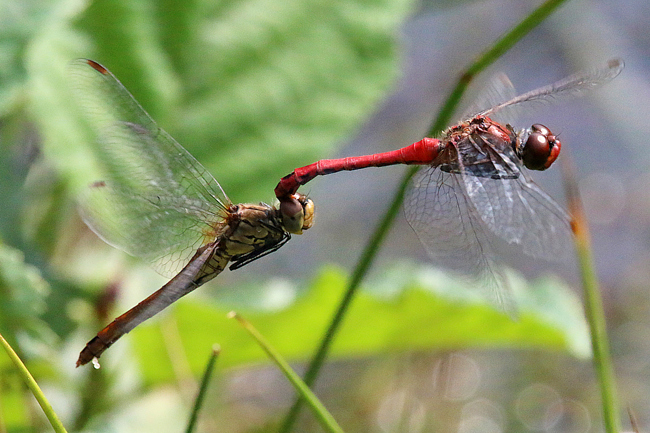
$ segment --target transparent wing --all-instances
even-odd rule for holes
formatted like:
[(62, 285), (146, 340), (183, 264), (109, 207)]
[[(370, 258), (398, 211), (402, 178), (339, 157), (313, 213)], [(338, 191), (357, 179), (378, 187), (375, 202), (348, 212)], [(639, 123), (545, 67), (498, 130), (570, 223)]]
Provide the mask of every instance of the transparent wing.
[(527, 105), (538, 102), (547, 102), (580, 95), (592, 89), (610, 81), (621, 73), (624, 67), (624, 62), (620, 59), (610, 59), (605, 67), (586, 72), (582, 72), (572, 75), (554, 83), (525, 93), (496, 105), (491, 108), (484, 111), (478, 114), (489, 116), (496, 112), (500, 112), (506, 109), (516, 108), (518, 110), (525, 109)]
[(559, 261), (569, 257), (571, 250), (571, 241), (572, 237), (569, 224), (569, 218), (565, 211), (535, 184), (523, 176), (517, 179), (495, 179), (464, 176), (468, 191), (471, 191), (470, 198), (488, 229), (511, 244), (519, 245), (524, 253), (532, 257), (545, 259), (551, 261)]
[[(494, 76), (488, 81), (488, 85), (480, 91), (475, 100), (465, 111), (460, 119), (467, 120), (473, 118), (479, 113), (485, 112), (492, 107), (496, 106), (504, 101), (508, 101), (514, 99), (517, 95), (514, 86), (505, 73), (499, 73)], [(496, 116), (491, 116), (494, 120), (499, 121), (503, 120)]]
[(494, 303), (506, 311), (513, 313), (515, 309), (511, 294), (504, 278), (495, 264), (494, 257), (486, 232), (486, 228), (464, 191), (465, 187), (458, 174), (447, 173), (435, 167), (427, 167), (420, 170), (415, 176), (405, 198), (404, 205), (407, 220), (418, 236), (427, 251), (434, 261), (446, 267), (460, 272), (485, 291)]
[[(489, 154), (493, 167), (501, 178), (475, 176), (460, 160), (462, 182), (467, 195), (473, 206), (488, 230), (509, 243), (520, 246), (524, 253), (532, 257), (555, 261), (560, 261), (570, 256), (572, 237), (568, 214), (549, 196), (544, 192), (528, 177), (511, 148), (507, 146), (500, 146), (501, 151), (494, 150)], [(512, 173), (518, 173), (518, 177), (513, 177)], [(486, 142), (489, 150), (489, 138)]]
[(95, 152), (103, 169), (103, 181), (95, 182), (81, 198), (81, 214), (87, 225), (109, 244), (148, 261), (163, 275), (172, 275), (183, 267), (199, 246), (213, 239), (218, 234), (226, 209), (230, 202), (218, 183), (193, 157), (168, 134), (158, 126), (117, 79), (107, 70), (91, 60), (78, 59), (69, 66), (70, 81), (76, 99), (91, 123), (98, 137)]
[(163, 190), (156, 194), (156, 188), (144, 188), (140, 191), (112, 185), (109, 181), (100, 181), (90, 186), (80, 197), (80, 213), (85, 223), (105, 242), (130, 254), (141, 258), (151, 264), (155, 270), (165, 276), (170, 277), (176, 274), (198, 248), (219, 236), (221, 224), (223, 218), (216, 208), (210, 209), (208, 203), (190, 197), (174, 196)]

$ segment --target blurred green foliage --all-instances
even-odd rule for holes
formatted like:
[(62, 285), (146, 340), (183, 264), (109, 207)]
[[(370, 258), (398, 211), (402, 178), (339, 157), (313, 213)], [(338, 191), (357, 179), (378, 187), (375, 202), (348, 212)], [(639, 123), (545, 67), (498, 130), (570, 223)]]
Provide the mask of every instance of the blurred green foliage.
[[(580, 358), (587, 358), (591, 353), (580, 303), (563, 284), (555, 279), (540, 280), (530, 286), (519, 279), (514, 279), (517, 301), (521, 309), (516, 320), (488, 304), (469, 288), (448, 277), (427, 268), (402, 263), (390, 269), (379, 279), (369, 282), (368, 287), (358, 295), (341, 331), (337, 336), (331, 355), (333, 359), (359, 358), (384, 353), (398, 353), (411, 350), (450, 350), (471, 347), (544, 347), (551, 350), (565, 350)], [(220, 365), (224, 367), (267, 361), (265, 355), (252, 339), (234, 322), (226, 318), (228, 311), (224, 306), (192, 299), (181, 304), (161, 322), (143, 325), (132, 333), (136, 355), (142, 364), (150, 367), (143, 371), (146, 383), (153, 384), (173, 380), (175, 375), (169, 353), (183, 353), (186, 361), (198, 375), (205, 362), (207, 343), (219, 343), (222, 349)], [(297, 299), (291, 306), (280, 311), (262, 312), (237, 310), (264, 332), (265, 338), (290, 361), (305, 360), (312, 354), (342, 296), (347, 284), (347, 275), (338, 268), (325, 267), (315, 276), (306, 295)], [(164, 331), (172, 324), (183, 338), (177, 342), (181, 347), (170, 350), (170, 341), (164, 341)]]
[(408, 11), (409, 2), (403, 0), (378, 2), (260, 1), (195, 2), (183, 3), (170, 1), (156, 2), (123, 0), (91, 2), (67, 22), (47, 28), (32, 41), (32, 48), (27, 54), (27, 71), (31, 96), (30, 104), (42, 133), (46, 154), (63, 175), (83, 184), (88, 171), (82, 168), (84, 139), (79, 140), (79, 122), (65, 84), (64, 69), (70, 59), (80, 55), (99, 61), (116, 75), (157, 122), (182, 144), (213, 173), (235, 202), (272, 198), (271, 191), (278, 178), (300, 164), (327, 154), (335, 144), (372, 113), (377, 103), (391, 86), (397, 74), (398, 59), (395, 32)]
[[(74, 428), (102, 424), (96, 416), (105, 411), (119, 417), (118, 395), (128, 395), (127, 402), (139, 398), (144, 390), (178, 380), (176, 361), (162, 341), (161, 327), (167, 320), (177, 323), (180, 352), (195, 375), (201, 370), (210, 347), (216, 341), (224, 347), (220, 368), (263, 361), (262, 353), (236, 324), (225, 320), (223, 306), (200, 304), (197, 299), (182, 300), (170, 315), (135, 331), (129, 338), (134, 357), (115, 357), (108, 365), (120, 363), (119, 373), (72, 370), (81, 343), (113, 317), (111, 290), (121, 283), (112, 279), (124, 269), (124, 257), (99, 243), (80, 222), (73, 201), (82, 188), (97, 177), (97, 165), (90, 144), (92, 137), (69, 90), (65, 70), (69, 61), (80, 56), (95, 59), (111, 69), (155, 120), (205, 165), (235, 202), (271, 200), (276, 180), (293, 169), (327, 155), (370, 114), (395, 82), (399, 69), (397, 32), (414, 4), (407, 0), (298, 1), (240, 0), (179, 2), (174, 0), (23, 1), (0, 0), (0, 293), (0, 330), (24, 357), (36, 378), (61, 394), (57, 405)], [(584, 326), (576, 300), (556, 283), (541, 282), (520, 299), (522, 314), (515, 322), (440, 275), (429, 275), (433, 288), (412, 278), (420, 272), (408, 267), (394, 267), (383, 279), (390, 282), (391, 296), (364, 293), (358, 300), (334, 349), (336, 359), (366, 357), (393, 352), (499, 346), (551, 348), (586, 357)], [(308, 292), (285, 309), (264, 313), (243, 311), (287, 358), (298, 361), (310, 356), (340, 296), (346, 277), (342, 271), (326, 267), (315, 271)], [(13, 379), (2, 354), (3, 379), (0, 383), (0, 431), (25, 431), (42, 423), (29, 417), (23, 392)], [(111, 389), (121, 378), (130, 382), (113, 395)], [(75, 332), (81, 324), (83, 338)]]

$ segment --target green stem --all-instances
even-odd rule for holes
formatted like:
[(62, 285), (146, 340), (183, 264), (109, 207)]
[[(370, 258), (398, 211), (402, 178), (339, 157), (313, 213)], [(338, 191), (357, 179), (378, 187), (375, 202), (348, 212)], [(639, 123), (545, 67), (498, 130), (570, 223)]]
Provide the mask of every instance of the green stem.
[(430, 136), (435, 136), (450, 124), (451, 119), (464, 93), (474, 77), (484, 70), (492, 64), (533, 29), (541, 23), (554, 11), (568, 0), (547, 0), (532, 12), (518, 24), (498, 39), (492, 46), (477, 57), (473, 63), (466, 68), (464, 73), (460, 77), (456, 85), (440, 110), (435, 122), (427, 135)]
[(343, 431), (334, 418), (300, 377), (281, 356), (277, 350), (269, 344), (253, 325), (235, 312), (230, 312), (229, 317), (235, 318), (251, 335), (258, 343), (267, 354), (276, 364), (294, 387), (298, 393), (311, 409), (325, 431), (332, 433), (343, 433)]
[(592, 253), (588, 245), (579, 245), (578, 250), (578, 255), (584, 294), (586, 315), (589, 323), (593, 354), (593, 362), (600, 385), (604, 424), (606, 433), (617, 433), (621, 431), (619, 408), (616, 393), (615, 377), (611, 360), (602, 300), (600, 296), (599, 285), (594, 270)]
[(588, 225), (579, 194), (573, 168), (569, 158), (565, 155), (563, 166), (565, 187), (568, 203), (572, 218), (572, 225), (575, 236), (575, 243), (582, 283), (585, 303), (585, 313), (589, 324), (593, 355), (593, 364), (600, 387), (604, 426), (607, 433), (617, 433), (621, 431), (619, 406), (617, 396), (614, 371), (608, 341), (605, 316), (599, 285), (593, 262)]
[[(324, 362), (332, 342), (352, 301), (361, 282), (365, 276), (379, 248), (399, 211), (408, 181), (418, 169), (414, 166), (409, 171), (400, 185), (394, 197), (392, 202), (363, 251), (360, 259), (353, 273), (349, 284), (332, 320), (313, 357), (309, 367), (304, 377), (304, 382), (311, 388)], [(280, 431), (285, 433), (290, 431), (299, 413), (303, 402), (299, 397), (291, 408)]]
[(66, 432), (66, 430), (40, 388), (29, 371), (9, 344), (0, 333), (0, 343), (5, 349), (11, 360), (14, 364), (19, 374), (38, 402), (53, 428), (55, 432), (60, 433)]
[(204, 372), (198, 394), (195, 400), (186, 432), (187, 433), (192, 433), (195, 429), (198, 418), (198, 414), (203, 403), (210, 379), (215, 366), (217, 358), (220, 352), (219, 346), (215, 345), (213, 349)]
[[(365, 276), (397, 214), (409, 181), (417, 171), (417, 167), (409, 169), (402, 182), (398, 188), (388, 209), (366, 246), (353, 272), (352, 278), (333, 318), (318, 348), (312, 358), (304, 378), (305, 383), (311, 387), (314, 383), (323, 364), (335, 335), (361, 282)], [(544, 20), (556, 9), (567, 0), (547, 0), (519, 23), (495, 42), (491, 47), (480, 55), (466, 70), (459, 79), (457, 84), (440, 110), (428, 136), (435, 136), (447, 126), (468, 85), (476, 75), (494, 62), (517, 42)], [(302, 402), (299, 397), (294, 403), (287, 416), (279, 432), (286, 433), (290, 432), (300, 411)]]

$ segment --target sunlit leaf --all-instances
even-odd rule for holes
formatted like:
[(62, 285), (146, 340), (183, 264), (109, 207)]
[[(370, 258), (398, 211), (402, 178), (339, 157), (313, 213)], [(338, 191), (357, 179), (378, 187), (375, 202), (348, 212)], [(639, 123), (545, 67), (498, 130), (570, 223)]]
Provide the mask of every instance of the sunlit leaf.
[(116, 75), (159, 124), (169, 132), (212, 172), (235, 201), (271, 199), (273, 187), (279, 178), (298, 166), (323, 156), (373, 112), (395, 80), (398, 68), (397, 30), (409, 12), (411, 2), (407, 0), (388, 0), (376, 2), (321, 2), (316, 0), (280, 2), (260, 0), (188, 3), (181, 10), (170, 2), (150, 3), (119, 0), (112, 2), (94, 2), (78, 16), (75, 28), (51, 30), (56, 34), (44, 34), (33, 45), (29, 58), (35, 111), (43, 127), (47, 154), (74, 183), (87, 182), (89, 162), (81, 169), (72, 164), (88, 158), (87, 140), (63, 77), (65, 64), (74, 57), (90, 57), (102, 63)]
[[(359, 293), (333, 346), (331, 359), (354, 358), (409, 351), (440, 351), (473, 348), (533, 348), (564, 351), (581, 358), (589, 356), (589, 341), (580, 303), (567, 287), (555, 279), (542, 279), (530, 285), (513, 278), (519, 312), (518, 317), (513, 319), (466, 287), (443, 274), (427, 268), (399, 266), (382, 275), (383, 288), (373, 285), (373, 294), (366, 291)], [(347, 278), (341, 270), (326, 267), (313, 283), (308, 293), (288, 308), (276, 313), (242, 312), (289, 361), (305, 361), (312, 353), (327, 326), (344, 290)], [(264, 353), (244, 332), (225, 318), (228, 308), (190, 298), (177, 306), (173, 314), (162, 320), (172, 320), (179, 329), (183, 348), (192, 367), (198, 372), (211, 345), (217, 342), (223, 348), (219, 366), (226, 367), (253, 362), (266, 362)], [(144, 376), (151, 382), (170, 380), (173, 376), (160, 324), (149, 324), (135, 331), (130, 340), (141, 363)]]

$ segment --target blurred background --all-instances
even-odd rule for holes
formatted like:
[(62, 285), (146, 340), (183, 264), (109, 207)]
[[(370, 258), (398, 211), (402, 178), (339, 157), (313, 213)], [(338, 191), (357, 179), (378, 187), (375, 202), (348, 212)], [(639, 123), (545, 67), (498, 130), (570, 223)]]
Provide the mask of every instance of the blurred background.
[[(293, 391), (250, 338), (224, 314), (233, 309), (243, 312), (300, 372), (314, 351), (344, 289), (349, 275), (406, 170), (400, 166), (320, 177), (303, 188), (318, 206), (315, 226), (273, 254), (234, 272), (227, 272), (121, 340), (102, 357), (102, 369), (73, 368), (79, 350), (101, 328), (166, 282), (142, 262), (102, 243), (77, 216), (75, 197), (98, 176), (91, 138), (70, 90), (65, 66), (78, 56), (97, 60), (113, 72), (160, 125), (172, 135), (214, 175), (233, 202), (273, 202), (273, 189), (280, 177), (315, 160), (392, 150), (421, 139), (462, 71), (475, 57), (540, 4), (534, 1), (298, 1), (57, 0), (0, 2), (0, 330), (23, 358), (70, 431), (175, 432), (185, 427), (199, 378), (213, 344), (223, 347), (198, 431), (242, 432), (276, 431), (293, 400)], [(575, 265), (509, 257), (522, 316), (514, 322), (431, 264), (413, 231), (400, 214), (352, 308), (315, 389), (345, 431), (386, 432), (601, 431), (600, 400), (591, 365)], [(650, 276), (650, 157), (644, 127), (650, 117), (648, 3), (640, 0), (617, 2), (575, 0), (565, 4), (474, 81), (463, 102), (466, 107), (496, 73), (505, 72), (518, 90), (527, 91), (580, 71), (603, 66), (609, 57), (623, 57), (627, 67), (616, 80), (581, 98), (542, 107), (533, 115), (512, 119), (520, 128), (538, 122), (549, 126), (562, 139), (564, 156), (573, 159), (591, 226), (595, 259), (602, 285), (622, 407), (632, 408), (644, 429), (650, 422), (648, 283)], [(0, 431), (47, 431), (46, 420), (4, 356), (0, 356)], [(560, 169), (534, 174), (535, 181), (560, 203), (564, 203)], [(311, 414), (304, 409), (294, 431), (320, 431)]]

